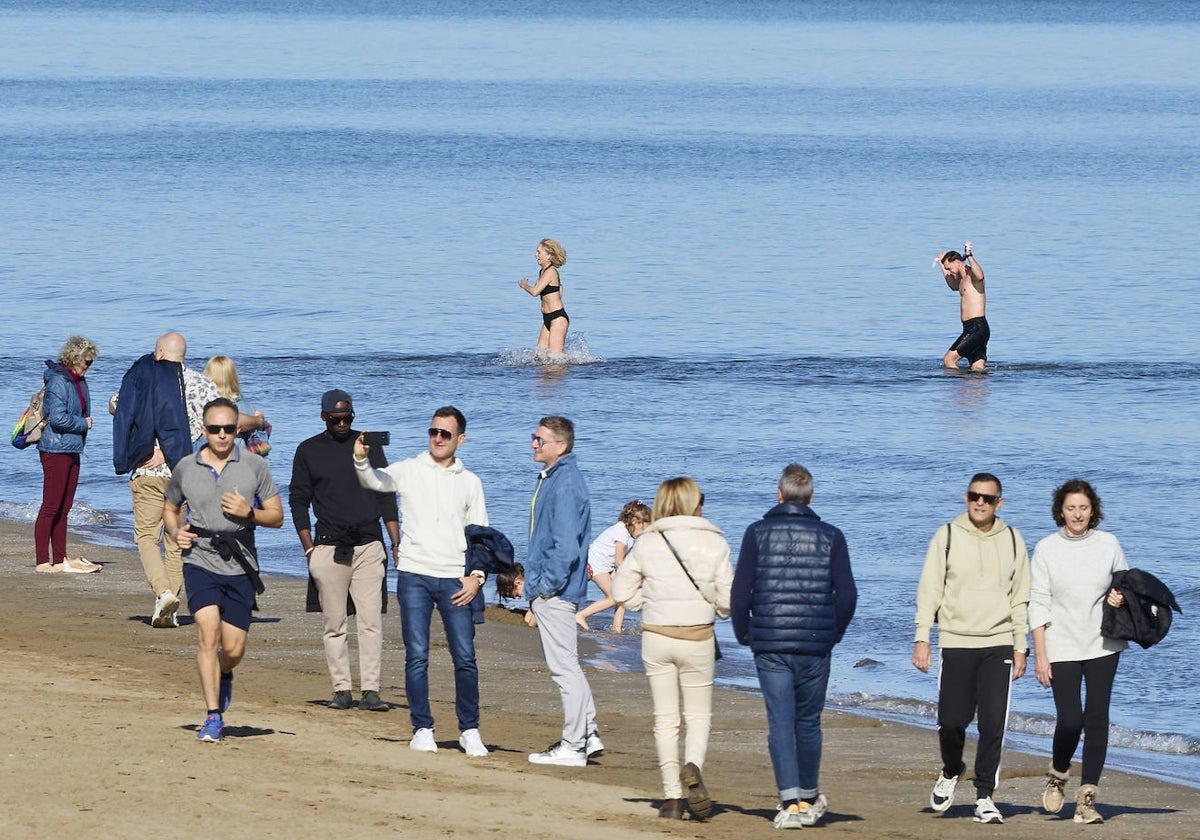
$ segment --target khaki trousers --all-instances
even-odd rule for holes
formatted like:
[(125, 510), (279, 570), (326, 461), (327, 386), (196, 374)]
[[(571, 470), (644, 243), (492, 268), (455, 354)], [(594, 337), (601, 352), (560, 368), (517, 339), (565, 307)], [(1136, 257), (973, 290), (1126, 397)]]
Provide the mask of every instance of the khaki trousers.
[[(164, 477), (136, 476), (130, 480), (135, 542), (146, 579), (156, 597), (169, 589), (178, 596), (183, 588), (183, 577), (181, 551), (177, 544), (169, 538), (164, 540), (163, 510), (166, 490), (171, 479)], [(165, 558), (162, 550), (165, 542)]]
[(654, 719), (654, 734), (665, 799), (682, 798), (679, 753), (682, 695), (682, 722), (686, 724), (684, 747), (684, 760), (703, 770), (711, 726), (712, 691), (715, 666), (715, 648), (713, 639), (694, 641), (673, 638), (645, 631), (642, 635), (642, 656), (651, 691)]
[(382, 642), (382, 605), (381, 594), (386, 568), (386, 554), (383, 543), (378, 541), (355, 547), (353, 559), (350, 563), (334, 562), (335, 547), (331, 545), (315, 545), (309, 560), (309, 571), (317, 585), (324, 619), (323, 640), (327, 663), (334, 691), (349, 691), (353, 684), (348, 639), (347, 595), (353, 598), (356, 614), (360, 685), (362, 691), (379, 691), (381, 676)]

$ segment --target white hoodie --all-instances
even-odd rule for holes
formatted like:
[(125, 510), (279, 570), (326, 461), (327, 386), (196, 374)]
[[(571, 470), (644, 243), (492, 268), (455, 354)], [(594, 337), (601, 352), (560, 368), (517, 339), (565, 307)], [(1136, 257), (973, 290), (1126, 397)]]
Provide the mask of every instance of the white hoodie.
[(402, 533), (397, 567), (402, 571), (440, 578), (462, 578), (465, 574), (465, 556), (467, 545), (465, 530), (467, 525), (489, 525), (480, 479), (457, 458), (449, 468), (436, 465), (428, 451), (381, 469), (372, 468), (366, 459), (354, 459), (361, 486), (380, 492), (394, 492), (399, 495)]

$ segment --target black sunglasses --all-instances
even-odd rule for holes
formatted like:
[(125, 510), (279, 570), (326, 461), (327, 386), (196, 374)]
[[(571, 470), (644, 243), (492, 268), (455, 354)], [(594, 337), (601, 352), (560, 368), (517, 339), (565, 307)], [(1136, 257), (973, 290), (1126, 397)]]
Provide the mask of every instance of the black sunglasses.
[(235, 435), (237, 428), (236, 424), (205, 424), (205, 430), (210, 434), (214, 434), (215, 435), (223, 432), (227, 435)]
[(975, 492), (973, 491), (968, 491), (967, 494), (968, 501), (972, 503), (982, 500), (989, 505), (996, 505), (1002, 496)]
[(431, 427), (428, 430), (429, 437), (434, 438), (438, 438), (444, 440), (451, 440), (455, 435), (455, 433), (445, 429)]
[(347, 414), (332, 415), (328, 413), (325, 417), (325, 421), (330, 425), (351, 424), (355, 417), (354, 412), (351, 412)]

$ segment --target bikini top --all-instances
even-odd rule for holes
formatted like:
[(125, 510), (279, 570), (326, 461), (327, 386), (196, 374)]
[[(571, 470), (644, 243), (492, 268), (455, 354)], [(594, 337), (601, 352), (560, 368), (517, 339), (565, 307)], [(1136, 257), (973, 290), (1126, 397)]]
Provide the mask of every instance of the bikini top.
[(539, 297), (544, 297), (551, 294), (557, 293), (561, 291), (561, 285), (548, 285), (539, 293)]

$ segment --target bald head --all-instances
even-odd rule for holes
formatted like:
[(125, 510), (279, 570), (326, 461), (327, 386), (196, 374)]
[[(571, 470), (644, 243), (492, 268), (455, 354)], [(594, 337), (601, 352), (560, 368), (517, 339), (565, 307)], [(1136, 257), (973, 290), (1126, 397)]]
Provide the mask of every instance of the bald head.
[(156, 358), (181, 363), (185, 360), (187, 346), (185, 338), (177, 332), (169, 332), (159, 337), (156, 342), (155, 351)]

